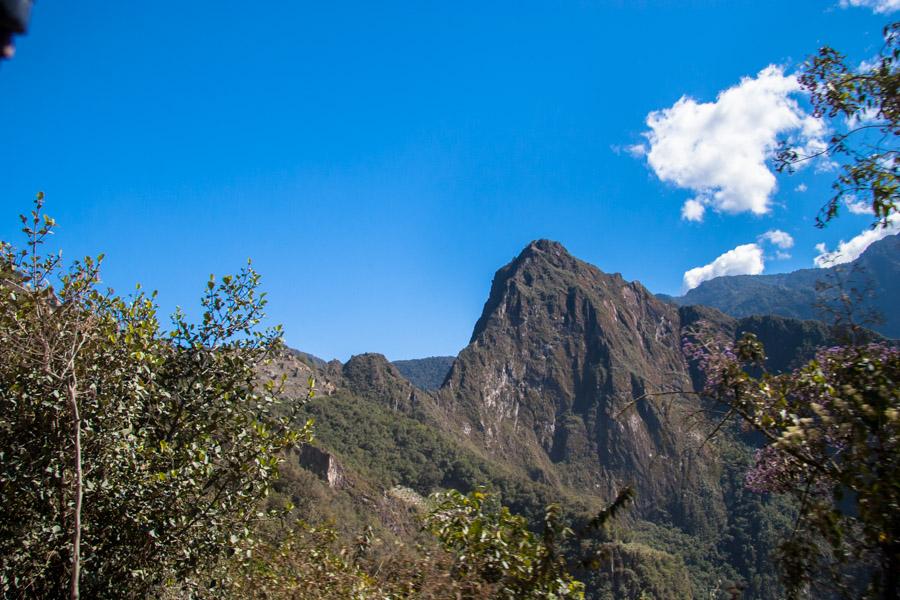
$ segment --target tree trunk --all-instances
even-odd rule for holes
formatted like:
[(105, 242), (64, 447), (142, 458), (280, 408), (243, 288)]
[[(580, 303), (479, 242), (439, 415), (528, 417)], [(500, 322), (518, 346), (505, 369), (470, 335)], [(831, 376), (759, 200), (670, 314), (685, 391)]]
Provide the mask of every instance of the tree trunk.
[(887, 600), (898, 600), (900, 597), (900, 543), (892, 540), (886, 544), (882, 544), (883, 583), (883, 597)]
[(73, 372), (67, 384), (67, 396), (72, 420), (74, 449), (74, 468), (75, 472), (74, 491), (75, 502), (74, 506), (72, 544), (72, 560), (70, 580), (70, 600), (78, 600), (80, 596), (80, 563), (81, 519), (83, 487), (82, 458), (81, 454), (80, 417), (77, 399), (77, 379)]

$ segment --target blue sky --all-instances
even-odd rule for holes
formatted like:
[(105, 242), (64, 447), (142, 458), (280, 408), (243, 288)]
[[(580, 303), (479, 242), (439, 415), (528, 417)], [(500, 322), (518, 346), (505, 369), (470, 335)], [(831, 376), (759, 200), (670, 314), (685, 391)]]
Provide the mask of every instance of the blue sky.
[[(16, 58), (0, 66), (3, 142), (0, 146), (0, 239), (18, 240), (16, 215), (27, 210), (36, 191), (46, 191), (48, 212), (61, 224), (55, 241), (69, 258), (105, 252), (104, 282), (125, 293), (137, 283), (159, 291), (162, 308), (194, 307), (208, 275), (235, 271), (251, 256), (269, 295), (271, 320), (285, 324), (287, 343), (326, 358), (378, 350), (393, 359), (455, 353), (466, 344), (495, 272), (534, 238), (552, 238), (601, 269), (639, 280), (655, 292), (680, 293), (688, 270), (707, 265), (731, 249), (755, 243), (767, 273), (812, 267), (819, 242), (831, 249), (865, 230), (868, 216), (847, 214), (824, 231), (813, 228), (813, 217), (827, 195), (832, 175), (811, 169), (777, 180), (763, 212), (730, 210), (712, 195), (696, 192), (708, 175), (665, 164), (671, 127), (661, 134), (654, 168), (648, 114), (674, 107), (683, 95), (703, 104), (775, 64), (787, 78), (808, 55), (827, 42), (860, 61), (876, 54), (887, 15), (830, 1), (753, 1), (391, 2), (197, 2), (37, 2), (29, 34), (19, 40)], [(789, 250), (757, 239), (771, 229), (788, 233), (795, 242)], [(694, 197), (705, 207), (702, 222), (683, 218), (683, 205)]]

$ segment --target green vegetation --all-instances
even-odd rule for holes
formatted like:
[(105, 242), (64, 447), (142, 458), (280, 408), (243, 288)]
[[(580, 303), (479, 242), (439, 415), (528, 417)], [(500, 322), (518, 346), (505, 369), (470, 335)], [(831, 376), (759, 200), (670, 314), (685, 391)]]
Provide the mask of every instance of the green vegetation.
[(718, 345), (707, 335), (689, 345), (706, 373), (706, 393), (727, 407), (727, 417), (736, 416), (762, 436), (763, 444), (746, 479), (749, 489), (791, 497), (799, 511), (788, 536), (780, 542), (778, 558), (785, 586), (792, 598), (837, 591), (850, 597), (895, 598), (900, 590), (900, 520), (896, 509), (900, 502), (900, 350), (884, 344), (851, 345), (820, 350), (812, 361), (793, 371), (772, 376), (764, 370), (765, 351), (754, 335), (746, 334), (735, 347)]
[(313, 526), (301, 521), (263, 544), (254, 544), (252, 556), (240, 554), (222, 564), (210, 575), (225, 584), (217, 590), (203, 589), (191, 590), (198, 597), (227, 595), (240, 598), (311, 600), (331, 598), (400, 600), (405, 599), (546, 599), (583, 598), (583, 585), (570, 575), (559, 545), (573, 534), (560, 522), (558, 506), (547, 507), (543, 533), (538, 535), (529, 530), (527, 521), (500, 504), (498, 496), (477, 490), (467, 495), (454, 491), (435, 494), (429, 500), (429, 509), (424, 518), (425, 531), (434, 535), (411, 544), (380, 539), (371, 527), (351, 541), (332, 527)]
[(437, 390), (443, 383), (456, 357), (450, 356), (438, 356), (419, 359), (393, 361), (393, 363), (404, 377), (420, 389), (427, 390)]
[(339, 391), (333, 396), (314, 398), (303, 409), (303, 415), (316, 421), (316, 437), (325, 446), (336, 453), (347, 466), (370, 481), (376, 481), (387, 487), (401, 485), (409, 487), (426, 496), (438, 489), (456, 489), (467, 492), (479, 486), (486, 486), (500, 493), (505, 502), (515, 511), (536, 522), (542, 517), (544, 507), (552, 502), (557, 492), (550, 486), (533, 481), (483, 458), (472, 449), (466, 448), (435, 428), (362, 397)]
[(586, 582), (594, 591), (592, 596), (600, 600), (636, 599), (673, 600), (697, 597), (681, 558), (640, 543), (626, 543), (619, 542), (606, 545), (604, 556), (607, 562), (606, 566), (595, 569), (587, 574)]
[(802, 155), (786, 140), (778, 151), (777, 164), (779, 170), (790, 170), (797, 164), (822, 155), (840, 163), (841, 170), (833, 185), (834, 193), (817, 217), (817, 225), (823, 227), (839, 213), (843, 204), (857, 202), (861, 196), (868, 199), (875, 225), (887, 227), (898, 210), (900, 154), (897, 145), (897, 137), (900, 132), (900, 72), (897, 67), (900, 56), (900, 23), (892, 23), (883, 28), (884, 42), (876, 59), (868, 65), (856, 67), (847, 64), (845, 55), (826, 45), (804, 65), (800, 79), (801, 86), (809, 93), (815, 117), (828, 117), (835, 132), (824, 149), (812, 155)]
[(42, 195), (30, 217), (22, 219), (29, 246), (22, 252), (3, 242), (0, 246), (0, 509), (0, 588), (5, 597), (71, 597), (107, 598), (144, 597), (165, 584), (191, 577), (246, 541), (257, 516), (255, 508), (276, 477), (282, 450), (309, 436), (309, 425), (294, 428), (291, 420), (271, 417), (270, 410), (278, 402), (275, 384), (256, 385), (256, 367), (279, 346), (280, 330), (257, 330), (266, 299), (256, 293), (259, 277), (249, 266), (234, 277), (211, 278), (202, 301), (202, 323), (190, 324), (180, 311), (173, 315), (171, 331), (161, 330), (153, 297), (139, 291), (126, 299), (98, 288), (100, 259), (87, 258), (63, 271), (59, 255), (39, 253), (55, 222), (42, 213)]
[(545, 515), (543, 535), (539, 538), (528, 529), (527, 521), (522, 517), (511, 514), (508, 508), (501, 505), (498, 497), (476, 490), (466, 496), (453, 490), (433, 497), (435, 506), (426, 518), (425, 525), (454, 557), (453, 572), (455, 577), (466, 584), (465, 597), (487, 596), (512, 600), (545, 598), (562, 599), (584, 599), (584, 585), (570, 576), (559, 545), (574, 533), (561, 523), (559, 506), (550, 505)]
[[(687, 533), (676, 525), (630, 519), (606, 532), (586, 532), (577, 544), (566, 546), (569, 557), (600, 555), (603, 568), (575, 568), (572, 573), (586, 584), (590, 597), (638, 598), (644, 593), (655, 598), (685, 598), (715, 590), (743, 589), (746, 598), (774, 599), (782, 596), (781, 586), (767, 551), (776, 547), (781, 531), (793, 524), (790, 506), (776, 498), (756, 494), (744, 488), (744, 474), (752, 464), (752, 451), (743, 443), (732, 438), (716, 440), (716, 449), (723, 453), (722, 491), (727, 499), (726, 528), (703, 535)], [(506, 506), (527, 518), (533, 531), (539, 530), (547, 503), (563, 500), (564, 520), (580, 532), (586, 525), (590, 496), (561, 496), (558, 488), (532, 481), (523, 474), (505, 469), (454, 441), (438, 429), (408, 417), (375, 402), (341, 391), (332, 396), (313, 398), (301, 413), (316, 419), (317, 441), (334, 453), (345, 467), (358, 475), (354, 485), (369, 494), (373, 486), (405, 485), (425, 496), (437, 489), (459, 489), (469, 493), (483, 485), (496, 492)], [(364, 507), (354, 507), (343, 492), (330, 491), (311, 504), (331, 507), (323, 516), (339, 525), (352, 522), (356, 531), (367, 525), (358, 518)], [(311, 488), (309, 481), (295, 486), (289, 482), (300, 474), (289, 474), (276, 484), (295, 504), (305, 504), (301, 494)], [(632, 574), (619, 573), (624, 568)]]

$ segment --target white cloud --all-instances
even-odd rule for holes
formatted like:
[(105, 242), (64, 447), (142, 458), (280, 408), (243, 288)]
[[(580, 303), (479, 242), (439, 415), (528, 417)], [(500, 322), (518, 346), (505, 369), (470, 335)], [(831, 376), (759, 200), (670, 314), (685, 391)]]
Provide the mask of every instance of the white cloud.
[(647, 149), (645, 145), (641, 143), (630, 145), (611, 145), (610, 148), (616, 155), (627, 154), (635, 158), (641, 158), (646, 155)]
[(790, 253), (779, 250), (776, 253), (775, 258), (778, 260), (784, 260), (792, 258)]
[(770, 230), (759, 236), (758, 240), (768, 242), (782, 249), (787, 249), (793, 247), (794, 243), (794, 240), (790, 234), (781, 230), (776, 229), (774, 230)]
[(841, 0), (840, 6), (844, 8), (849, 7), (864, 7), (872, 9), (874, 12), (882, 14), (900, 10), (900, 0)]
[(874, 56), (870, 59), (865, 59), (861, 61), (857, 67), (857, 71), (861, 73), (867, 73), (873, 70), (881, 64), (881, 57), (877, 56)]
[(706, 209), (703, 203), (695, 199), (689, 199), (684, 204), (682, 208), (681, 215), (682, 219), (699, 222), (703, 220), (704, 214)]
[(873, 215), (872, 207), (865, 202), (857, 199), (855, 196), (850, 195), (850, 196), (845, 197), (844, 202), (848, 210), (851, 214), (864, 215)]
[(630, 155), (636, 158), (640, 158), (646, 155), (648, 149), (642, 144), (633, 144), (635, 145), (626, 146), (625, 151)]
[(804, 183), (800, 183), (800, 184), (796, 186), (795, 191), (801, 193), (806, 192), (808, 188), (806, 184)]
[(846, 119), (847, 127), (853, 129), (862, 126), (876, 124), (880, 122), (880, 110), (876, 107), (868, 107), (860, 110)]
[(879, 226), (873, 229), (868, 229), (846, 242), (841, 240), (835, 250), (829, 251), (824, 243), (816, 244), (816, 250), (820, 253), (814, 259), (814, 264), (818, 267), (828, 267), (853, 261), (858, 257), (873, 243), (890, 235), (900, 233), (900, 213), (894, 213), (889, 218), (888, 227)]
[(781, 67), (770, 64), (756, 76), (743, 78), (739, 84), (719, 93), (715, 102), (699, 103), (690, 97), (682, 97), (672, 107), (649, 113), (646, 122), (650, 129), (645, 134), (650, 146), (646, 157), (649, 165), (660, 179), (692, 191), (696, 194), (682, 209), (683, 218), (696, 220), (700, 204), (727, 213), (751, 212), (760, 215), (768, 212), (776, 185), (775, 176), (766, 164), (776, 148), (778, 139), (790, 136), (789, 142), (799, 147), (802, 153), (822, 148), (825, 126), (822, 121), (806, 113), (791, 95), (802, 92), (795, 75), (785, 76)]
[(685, 292), (696, 287), (702, 282), (724, 275), (759, 274), (764, 270), (764, 261), (762, 248), (758, 244), (752, 243), (739, 246), (722, 254), (709, 264), (691, 269), (683, 274), (683, 288)]

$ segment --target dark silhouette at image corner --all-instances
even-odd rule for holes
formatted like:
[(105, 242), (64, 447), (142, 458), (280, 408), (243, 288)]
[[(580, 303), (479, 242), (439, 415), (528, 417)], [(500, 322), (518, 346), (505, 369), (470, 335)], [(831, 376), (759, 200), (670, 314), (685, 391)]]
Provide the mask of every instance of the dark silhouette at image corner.
[(12, 58), (15, 52), (14, 37), (26, 33), (33, 3), (33, 0), (0, 0), (0, 60)]

